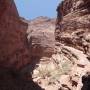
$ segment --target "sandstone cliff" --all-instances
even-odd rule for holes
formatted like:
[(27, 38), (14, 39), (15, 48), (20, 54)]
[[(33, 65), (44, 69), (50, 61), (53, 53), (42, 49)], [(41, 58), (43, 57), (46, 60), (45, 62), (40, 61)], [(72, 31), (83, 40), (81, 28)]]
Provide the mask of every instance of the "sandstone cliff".
[[(90, 53), (90, 49), (89, 51), (90, 48), (89, 45), (90, 47), (89, 42), (90, 44), (89, 40), (90, 42), (90, 29), (89, 31), (90, 26), (89, 28), (90, 23), (89, 20), (90, 22), (90, 17), (89, 15), (90, 11), (89, 7), (90, 9), (90, 2), (87, 0), (88, 1), (80, 0), (74, 0), (76, 1), (70, 0), (67, 0), (63, 1), (57, 9), (58, 13), (58, 16), (61, 12), (61, 16), (59, 16), (58, 17), (57, 20), (58, 18), (57, 23), (57, 28), (59, 29), (56, 29), (56, 40), (67, 45), (72, 46), (79, 49), (84, 51), (84, 52), (88, 54)], [(86, 49), (85, 47), (86, 45)]]
[[(60, 78), (61, 83), (62, 81), (60, 90), (65, 90), (67, 87), (67, 90), (89, 90), (89, 89), (88, 85), (83, 87), (82, 80), (82, 76), (86, 74), (86, 72), (90, 72), (89, 66), (90, 64), (89, 59), (90, 61), (90, 1), (88, 0), (65, 0), (61, 2), (57, 8), (57, 18), (56, 23), (55, 38), (58, 43), (60, 43), (59, 47), (62, 47), (61, 51), (65, 56), (66, 57), (70, 57), (70, 56), (75, 58), (76, 56), (76, 61), (74, 58), (74, 61), (73, 66), (71, 70), (68, 74), (69, 75), (62, 76), (61, 80)], [(84, 83), (89, 83), (89, 79), (86, 79), (88, 80), (88, 81)], [(73, 60), (72, 58), (71, 61)], [(67, 83), (66, 81), (67, 78)]]
[(18, 69), (22, 67), (28, 63), (30, 63), (30, 59), (28, 47), (27, 45), (26, 32), (28, 26), (29, 25), (25, 23), (20, 20), (16, 7), (13, 1), (13, 0), (8, 1), (8, 0), (5, 1), (1, 0), (0, 3), (1, 6), (0, 11), (1, 9), (0, 13), (1, 11), (0, 16), (0, 67), (6, 67), (15, 69), (18, 68)]
[[(42, 89), (38, 86), (39, 85), (43, 88), (46, 90), (89, 90), (90, 76), (90, 61), (89, 63), (90, 57), (90, 5), (90, 1), (88, 0), (65, 0), (61, 2), (57, 8), (57, 17), (56, 22), (55, 24), (55, 19), (46, 17), (39, 17), (33, 20), (29, 21), (20, 18), (13, 0), (1, 0), (0, 3), (1, 6), (0, 11), (0, 82), (1, 80), (0, 85), (0, 89), (5, 90), (8, 88), (8, 90), (21, 90), (19, 89), (27, 90), (25, 89), (32, 90), (40, 90)], [(33, 82), (36, 82), (38, 85), (37, 85)]]
[(27, 66), (27, 65), (31, 63), (30, 55), (28, 46), (28, 42), (26, 34), (26, 31), (28, 27), (28, 24), (22, 21), (21, 20), (18, 13), (15, 5), (13, 0), (0, 0), (0, 90), (28, 90), (26, 89), (31, 90), (41, 90), (41, 88), (31, 80), (31, 77), (29, 73), (30, 81), (27, 81), (25, 76), (26, 74), (21, 72), (23, 68)]

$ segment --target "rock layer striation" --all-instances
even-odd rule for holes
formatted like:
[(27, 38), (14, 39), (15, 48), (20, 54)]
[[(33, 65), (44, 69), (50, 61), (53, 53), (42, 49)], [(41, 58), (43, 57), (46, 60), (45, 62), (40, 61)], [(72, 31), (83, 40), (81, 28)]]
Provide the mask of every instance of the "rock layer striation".
[[(62, 50), (63, 54), (67, 54), (71, 56), (72, 57), (76, 57), (76, 61), (74, 58), (73, 68), (72, 66), (71, 72), (68, 73), (68, 75), (64, 76), (62, 76), (61, 81), (61, 86), (60, 90), (88, 90), (90, 89), (86, 89), (85, 86), (83, 88), (82, 85), (83, 87), (82, 80), (83, 79), (82, 76), (87, 73), (85, 72), (90, 72), (89, 66), (90, 64), (89, 60), (90, 60), (90, 29), (90, 1), (88, 0), (65, 0), (61, 2), (57, 8), (57, 18), (56, 23), (55, 38), (57, 42), (61, 44), (61, 46), (58, 47), (60, 47), (62, 46)], [(71, 53), (67, 53), (65, 50), (63, 53), (63, 48), (64, 48), (70, 52)], [(65, 82), (63, 78), (67, 78), (67, 82)], [(72, 54), (72, 55), (69, 54), (73, 53)], [(72, 58), (71, 60), (73, 60)], [(88, 87), (87, 85), (86, 87)], [(69, 78), (68, 76), (69, 75)]]

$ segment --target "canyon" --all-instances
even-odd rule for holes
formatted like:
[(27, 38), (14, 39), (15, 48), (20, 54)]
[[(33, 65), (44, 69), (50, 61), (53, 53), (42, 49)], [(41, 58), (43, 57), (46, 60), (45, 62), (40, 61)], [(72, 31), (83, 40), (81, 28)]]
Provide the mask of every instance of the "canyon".
[(90, 82), (90, 1), (88, 0), (63, 0), (57, 7), (57, 18), (50, 18), (42, 16), (36, 18), (32, 20), (26, 20), (23, 18), (19, 16), (16, 6), (13, 0), (1, 0), (0, 3), (1, 6), (0, 11), (0, 89), (3, 90), (89, 90)]

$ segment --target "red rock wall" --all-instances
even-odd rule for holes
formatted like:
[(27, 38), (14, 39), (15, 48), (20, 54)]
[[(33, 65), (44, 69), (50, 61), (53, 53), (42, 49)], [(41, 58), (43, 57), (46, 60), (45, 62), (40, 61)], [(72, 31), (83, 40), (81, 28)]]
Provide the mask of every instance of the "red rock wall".
[(26, 33), (27, 27), (28, 25), (20, 20), (16, 7), (13, 0), (0, 0), (0, 67), (7, 67), (14, 68), (14, 69), (23, 67), (23, 66), (28, 64), (26, 63), (30, 63), (30, 59), (29, 52), (27, 44)]

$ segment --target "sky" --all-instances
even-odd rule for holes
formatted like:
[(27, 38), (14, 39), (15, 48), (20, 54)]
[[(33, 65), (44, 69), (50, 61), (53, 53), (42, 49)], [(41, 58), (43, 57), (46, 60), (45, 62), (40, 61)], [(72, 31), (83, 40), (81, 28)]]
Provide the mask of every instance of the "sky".
[(44, 16), (51, 17), (51, 18), (56, 17), (56, 8), (61, 1), (62, 0), (14, 0), (15, 2), (20, 16), (25, 18), (26, 19), (31, 20), (29, 19), (33, 19), (40, 16)]

